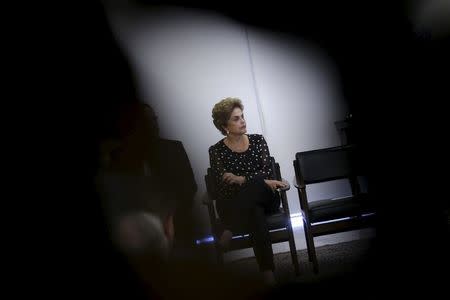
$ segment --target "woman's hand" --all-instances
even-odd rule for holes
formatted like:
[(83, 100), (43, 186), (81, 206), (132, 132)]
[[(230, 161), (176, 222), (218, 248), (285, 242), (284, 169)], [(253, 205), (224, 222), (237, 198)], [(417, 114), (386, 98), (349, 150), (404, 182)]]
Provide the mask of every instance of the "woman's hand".
[(264, 179), (265, 183), (270, 187), (272, 191), (274, 191), (278, 188), (283, 188), (287, 186), (284, 182), (276, 180), (268, 180)]
[(228, 184), (237, 184), (242, 185), (244, 182), (245, 184), (246, 178), (243, 176), (237, 176), (231, 173), (224, 173), (223, 176), (223, 181)]

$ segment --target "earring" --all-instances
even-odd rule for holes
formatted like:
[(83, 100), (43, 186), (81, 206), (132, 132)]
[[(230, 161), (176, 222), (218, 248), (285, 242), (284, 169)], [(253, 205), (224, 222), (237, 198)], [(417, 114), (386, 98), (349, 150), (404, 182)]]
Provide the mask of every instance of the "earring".
[(227, 129), (226, 131), (227, 135), (229, 135), (229, 131)]

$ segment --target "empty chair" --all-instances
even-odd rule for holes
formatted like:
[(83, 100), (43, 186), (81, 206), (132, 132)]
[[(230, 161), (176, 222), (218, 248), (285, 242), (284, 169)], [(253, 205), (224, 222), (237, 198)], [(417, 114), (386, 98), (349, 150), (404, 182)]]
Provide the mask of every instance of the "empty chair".
[[(313, 262), (314, 272), (318, 273), (318, 264), (313, 237), (373, 226), (376, 217), (374, 201), (369, 193), (361, 189), (360, 179), (362, 175), (366, 175), (360, 153), (355, 145), (342, 146), (301, 152), (295, 154), (294, 166), (296, 178), (295, 183), (298, 193), (303, 220), (309, 260)], [(308, 201), (307, 185), (332, 181), (347, 178), (351, 188), (351, 195), (337, 198), (321, 199), (313, 201)]]

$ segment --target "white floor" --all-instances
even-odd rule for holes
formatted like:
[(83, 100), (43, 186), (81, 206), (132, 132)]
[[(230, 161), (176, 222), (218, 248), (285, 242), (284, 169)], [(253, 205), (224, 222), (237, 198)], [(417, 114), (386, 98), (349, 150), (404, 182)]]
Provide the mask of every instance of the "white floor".
[[(327, 235), (321, 236), (314, 238), (315, 247), (319, 247), (324, 245), (333, 244), (354, 240), (375, 237), (375, 229), (371, 228), (364, 229), (351, 231)], [(304, 232), (303, 225), (299, 217), (294, 217), (290, 220), (292, 220), (294, 234), (297, 251), (298, 250), (306, 249), (306, 244)], [(239, 259), (249, 257), (253, 257), (254, 253), (252, 247), (247, 249), (237, 250), (226, 253), (224, 258), (225, 262)], [(278, 243), (273, 245), (273, 250), (274, 254), (278, 253), (287, 252), (289, 251), (289, 245), (287, 241), (282, 243)]]

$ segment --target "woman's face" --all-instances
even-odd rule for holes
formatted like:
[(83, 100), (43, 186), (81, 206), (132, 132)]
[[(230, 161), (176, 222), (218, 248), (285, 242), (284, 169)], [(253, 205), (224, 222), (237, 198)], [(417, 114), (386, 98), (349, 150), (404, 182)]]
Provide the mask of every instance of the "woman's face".
[(232, 112), (230, 117), (227, 123), (227, 125), (225, 129), (229, 131), (229, 134), (233, 134), (237, 135), (244, 134), (247, 132), (246, 127), (246, 123), (244, 117), (243, 112), (240, 108), (236, 107)]

